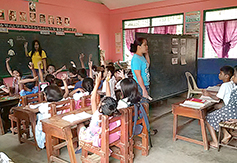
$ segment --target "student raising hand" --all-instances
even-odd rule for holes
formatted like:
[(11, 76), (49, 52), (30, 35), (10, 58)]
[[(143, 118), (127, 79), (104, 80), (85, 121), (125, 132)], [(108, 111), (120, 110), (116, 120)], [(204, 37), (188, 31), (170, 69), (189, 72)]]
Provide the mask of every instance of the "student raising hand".
[(92, 61), (92, 54), (90, 54), (89, 57), (89, 62)]

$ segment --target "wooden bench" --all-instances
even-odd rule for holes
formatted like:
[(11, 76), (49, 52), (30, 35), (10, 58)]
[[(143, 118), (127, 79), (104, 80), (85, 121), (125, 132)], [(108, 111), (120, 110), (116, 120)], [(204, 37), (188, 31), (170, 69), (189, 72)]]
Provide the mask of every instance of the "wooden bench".
[[(129, 145), (128, 140), (128, 122), (129, 124), (128, 117), (128, 112), (126, 108), (124, 109), (120, 109), (121, 115), (116, 117), (111, 118), (105, 115), (101, 115), (101, 123), (102, 132), (100, 136), (101, 140), (101, 147), (96, 147), (91, 144), (93, 143), (89, 143), (82, 140), (78, 140), (82, 148), (82, 153), (81, 158), (82, 162), (96, 162), (109, 163), (109, 156), (111, 156), (115, 158), (121, 160), (119, 161), (123, 163), (128, 162), (129, 155), (128, 150)], [(114, 142), (110, 144), (109, 142), (109, 138), (110, 134), (114, 133), (120, 131), (121, 131), (121, 135), (119, 139)], [(109, 129), (109, 124), (117, 121), (119, 120), (121, 121), (121, 125), (117, 127), (112, 130)], [(88, 151), (94, 153), (94, 155), (88, 155)], [(97, 155), (101, 158), (94, 157), (92, 157), (96, 155)], [(112, 151), (112, 153), (110, 153), (110, 148)]]

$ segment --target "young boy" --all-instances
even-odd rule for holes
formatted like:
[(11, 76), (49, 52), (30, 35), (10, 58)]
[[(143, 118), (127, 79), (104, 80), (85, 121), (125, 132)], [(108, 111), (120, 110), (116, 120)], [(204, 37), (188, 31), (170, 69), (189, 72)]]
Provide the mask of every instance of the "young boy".
[(215, 95), (211, 93), (206, 90), (203, 90), (203, 95), (208, 96), (215, 100), (220, 100), (222, 101), (214, 106), (215, 109), (219, 109), (223, 106), (228, 104), (231, 92), (232, 91), (234, 87), (234, 83), (231, 81), (230, 80), (233, 75), (234, 71), (234, 69), (230, 66), (224, 66), (220, 69), (219, 78), (219, 79), (223, 81), (223, 84), (221, 85), (219, 90), (217, 94)]

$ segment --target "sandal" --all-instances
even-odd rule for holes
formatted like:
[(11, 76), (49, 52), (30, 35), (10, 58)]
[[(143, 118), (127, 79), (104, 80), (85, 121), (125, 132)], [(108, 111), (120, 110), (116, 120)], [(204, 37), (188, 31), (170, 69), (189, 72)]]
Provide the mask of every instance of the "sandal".
[(156, 129), (154, 129), (150, 131), (150, 135), (152, 136), (157, 135), (155, 134), (159, 131)]

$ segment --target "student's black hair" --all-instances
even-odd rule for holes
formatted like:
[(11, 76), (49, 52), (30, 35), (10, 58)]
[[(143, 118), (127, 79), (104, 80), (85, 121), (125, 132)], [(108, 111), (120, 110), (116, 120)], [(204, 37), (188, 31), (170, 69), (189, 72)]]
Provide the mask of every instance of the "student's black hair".
[(39, 50), (38, 48), (39, 54), (42, 58), (42, 49), (39, 41), (37, 40), (33, 40), (32, 44), (32, 48), (31, 59), (36, 50), (35, 47), (34, 48), (36, 41), (39, 45)]
[(56, 69), (55, 65), (51, 64), (50, 63), (47, 67), (48, 70), (49, 66), (51, 66), (55, 68)]
[(63, 97), (63, 93), (62, 91), (58, 86), (54, 85), (50, 85), (48, 86), (44, 89), (45, 95), (46, 93), (47, 101), (50, 102), (55, 102), (60, 101)]
[(49, 85), (54, 84), (55, 84), (55, 77), (51, 74), (47, 74), (45, 77), (45, 81), (49, 82), (51, 84)]
[(95, 65), (93, 65), (92, 68), (94, 71), (97, 71), (97, 66)]
[(115, 72), (115, 67), (113, 66), (106, 66), (106, 69), (111, 72), (112, 77), (113, 76)]
[[(32, 81), (34, 82), (30, 82), (24, 83), (24, 86), (31, 90), (35, 87), (36, 83), (36, 81)], [(32, 76), (26, 76), (21, 79), (34, 79), (34, 77)]]
[(82, 88), (83, 88), (87, 91), (88, 91), (90, 95), (93, 89), (93, 79), (89, 77), (87, 77), (83, 79), (82, 84)]
[(230, 66), (224, 66), (220, 68), (220, 71), (224, 72), (225, 75), (229, 75), (229, 79), (230, 78), (232, 77), (234, 73), (234, 69)]
[(132, 42), (130, 45), (130, 52), (136, 53), (135, 52), (137, 51), (137, 47), (138, 45), (141, 46), (144, 40), (148, 41), (147, 40), (146, 38), (139, 37), (141, 38), (136, 38), (133, 44)]
[(77, 69), (74, 67), (69, 67), (68, 71), (69, 69), (69, 73), (70, 72), (74, 75), (78, 74), (77, 73)]
[(61, 79), (55, 78), (55, 84), (60, 87), (64, 86), (63, 81)]
[(115, 99), (111, 97), (104, 97), (101, 101), (101, 105), (99, 109), (99, 112), (103, 114), (104, 115), (112, 116), (116, 116), (120, 114), (120, 113), (117, 108), (117, 103)]
[(109, 66), (114, 66), (114, 63), (113, 62), (109, 62), (108, 65)]
[(126, 78), (122, 80), (120, 84), (123, 97), (123, 98), (127, 98), (128, 96), (128, 102), (131, 102), (133, 104), (140, 102), (141, 98), (142, 98), (138, 90), (138, 86), (135, 80), (131, 78)]
[(86, 69), (82, 68), (79, 69), (77, 74), (81, 76), (83, 78), (87, 77), (87, 73)]

